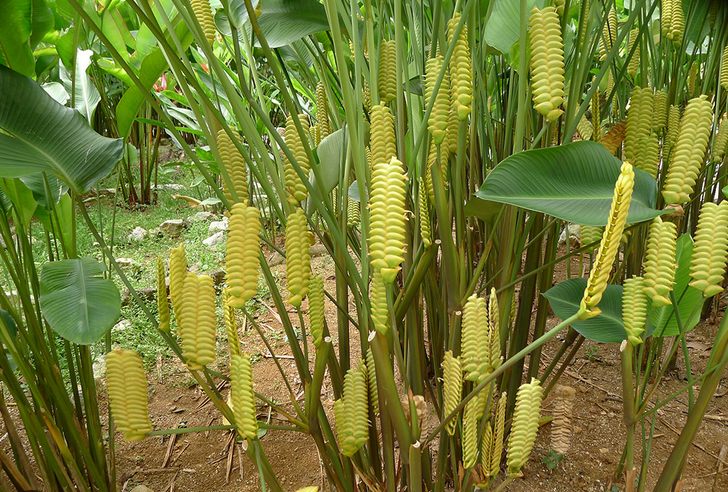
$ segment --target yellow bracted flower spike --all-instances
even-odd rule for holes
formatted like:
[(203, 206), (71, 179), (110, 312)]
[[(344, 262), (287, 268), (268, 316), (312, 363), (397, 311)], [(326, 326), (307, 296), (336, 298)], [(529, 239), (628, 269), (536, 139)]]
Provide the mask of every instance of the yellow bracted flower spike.
[(237, 203), (232, 207), (229, 224), (229, 233), (226, 248), (226, 282), (229, 288), (229, 305), (235, 308), (243, 308), (246, 302), (253, 298), (257, 293), (260, 262), (260, 213), (257, 208), (241, 203)]
[(673, 289), (676, 265), (676, 249), (677, 227), (673, 222), (663, 222), (661, 218), (657, 217), (650, 226), (645, 261), (644, 285), (646, 295), (652, 299), (652, 306), (656, 308), (672, 304), (668, 296)]
[(486, 299), (473, 295), (468, 300), (463, 308), (462, 323), (462, 361), (463, 369), (466, 374), (465, 379), (469, 381), (475, 381), (479, 382), (490, 374), (490, 342), (489, 338), (490, 326), (488, 318)]
[(378, 413), (380, 408), (379, 404), (376, 371), (373, 355), (370, 348), (367, 352), (365, 361), (367, 369), (367, 380), (369, 392), (369, 400), (373, 413)]
[(668, 112), (668, 117), (667, 130), (663, 145), (663, 159), (667, 161), (674, 145), (677, 140), (679, 134), (681, 119), (681, 110), (678, 106), (670, 105)]
[(297, 490), (296, 492), (318, 492), (319, 488), (318, 486), (310, 486), (308, 487), (302, 488)]
[(662, 131), (666, 127), (668, 114), (667, 95), (666, 90), (657, 90), (653, 97), (653, 107), (652, 130), (658, 133)]
[(695, 236), (695, 241), (690, 268), (690, 274), (693, 279), (689, 285), (701, 291), (705, 297), (711, 297), (724, 291), (722, 284), (728, 258), (728, 201), (723, 200), (719, 205), (708, 201), (702, 206)]
[(626, 222), (634, 185), (634, 174), (631, 164), (624, 162), (621, 168), (621, 172), (615, 184), (614, 194), (607, 223), (602, 238), (595, 262), (591, 269), (588, 281), (580, 307), (580, 319), (587, 319), (597, 315), (601, 312), (598, 305), (606, 288), (615, 259), (617, 255), (624, 228)]
[(612, 6), (608, 12), (606, 21), (603, 27), (602, 34), (603, 38), (600, 41), (601, 60), (605, 60), (608, 54), (611, 50), (617, 39), (617, 16), (615, 8)]
[(672, 18), (672, 6), (673, 0), (661, 0), (661, 7), (660, 11), (661, 15), (661, 29), (662, 35), (671, 39), (670, 37)]
[(671, 11), (672, 9), (670, 24), (670, 30), (667, 35), (668, 39), (672, 40), (675, 45), (680, 45), (682, 42), (684, 30), (684, 15), (682, 7), (682, 0), (671, 0)]
[(223, 165), (228, 175), (237, 196), (237, 200), (234, 200), (226, 180), (222, 178), (223, 189), (225, 196), (231, 203), (240, 202), (248, 203), (249, 199), (247, 171), (245, 161), (230, 137), (222, 128), (217, 135), (217, 144)]
[(381, 274), (375, 273), (372, 279), (372, 283), (370, 291), (371, 315), (374, 328), (382, 334), (386, 334), (389, 327), (389, 315), (386, 290), (387, 285), (382, 278)]
[(687, 202), (692, 193), (699, 173), (703, 165), (710, 136), (712, 116), (712, 106), (705, 95), (690, 100), (681, 121), (679, 133), (670, 157), (667, 176), (662, 192), (666, 204), (677, 204)]
[(695, 91), (697, 80), (697, 72), (698, 66), (696, 62), (692, 62), (688, 76), (688, 95), (692, 97), (695, 93)]
[(316, 87), (316, 109), (317, 127), (319, 132), (318, 137), (319, 141), (324, 139), (327, 136), (331, 134), (331, 129), (329, 120), (327, 98), (324, 83), (319, 81)]
[(124, 439), (128, 441), (136, 441), (144, 439), (147, 433), (152, 432), (152, 426), (149, 418), (147, 396), (147, 382), (141, 357), (135, 351), (118, 348), (106, 354), (106, 375), (108, 394), (112, 412), (116, 425), (117, 430), (124, 433)]
[[(462, 368), (460, 358), (453, 356), (452, 351), (447, 351), (444, 355), (442, 364), (443, 376), (443, 418), (449, 415), (453, 412), (460, 403), (462, 392)], [(446, 423), (445, 428), (450, 435), (454, 435), (458, 420), (457, 416)]]
[(486, 472), (486, 476), (494, 477), (498, 475), (500, 468), (500, 464), (503, 450), (504, 440), (504, 436), (505, 416), (507, 400), (507, 393), (503, 392), (498, 400), (493, 429), (492, 440), (492, 445), (490, 450), (488, 463), (483, 463), (484, 467), (490, 467)]
[(571, 438), (571, 426), (572, 410), (576, 392), (574, 388), (557, 384), (554, 388), (554, 395), (556, 398), (553, 411), (553, 418), (551, 430), (551, 449), (564, 456), (569, 449)]
[(386, 105), (396, 98), (397, 91), (396, 82), (396, 44), (395, 40), (382, 40), (380, 44), (378, 74), (378, 91), (381, 104)]
[(355, 456), (356, 452), (367, 442), (369, 422), (368, 417), (367, 384), (365, 371), (350, 369), (345, 375), (343, 397), (335, 402), (334, 409), (337, 432), (342, 454), (349, 457)]
[(634, 52), (629, 62), (627, 71), (630, 76), (634, 78), (639, 68), (640, 62), (640, 46), (638, 42), (636, 48), (634, 47), (639, 38), (639, 28), (635, 28), (630, 31), (628, 47), (627, 54), (632, 53), (632, 49), (634, 48)]
[(712, 152), (712, 161), (717, 163), (721, 161), (726, 152), (726, 149), (728, 145), (728, 117), (726, 117), (721, 121), (718, 132), (715, 138), (713, 147)]
[(170, 282), (170, 298), (176, 321), (178, 327), (183, 325), (183, 310), (184, 284), (187, 274), (187, 263), (184, 244), (172, 249), (170, 253), (169, 272)]
[(371, 107), (370, 116), (370, 134), (371, 170), (376, 164), (385, 163), (389, 163), (392, 158), (396, 156), (396, 144), (394, 128), (394, 119), (389, 108), (385, 106), (377, 105)]
[(610, 129), (602, 139), (600, 143), (605, 147), (610, 154), (614, 155), (619, 148), (621, 148), (625, 136), (626, 128), (626, 120), (622, 120), (622, 121), (610, 128)]
[(533, 96), (534, 108), (548, 120), (553, 121), (559, 117), (564, 111), (558, 108), (562, 105), (564, 96), (564, 59), (563, 42), (561, 36), (560, 21), (558, 15), (553, 7), (549, 6), (540, 10), (535, 7), (531, 11), (529, 22), (529, 37), (531, 53), (530, 65), (531, 73), (531, 85)]
[(325, 296), (323, 280), (320, 275), (316, 275), (311, 278), (309, 294), (309, 326), (313, 341), (315, 347), (319, 347), (323, 344), (325, 313)]
[(624, 287), (622, 303), (623, 319), (624, 328), (629, 342), (635, 346), (643, 342), (641, 336), (644, 331), (647, 313), (647, 293), (645, 287), (646, 282), (644, 278), (637, 276), (628, 279), (624, 281)]
[[(456, 111), (459, 119), (462, 120), (466, 119), (472, 110), (471, 104), (472, 100), (472, 64), (469, 45), (467, 24), (464, 24), (455, 43), (455, 47), (449, 62), (451, 97), (451, 101), (452, 109)], [(448, 42), (452, 43), (454, 32), (459, 23), (461, 18), (460, 13), (456, 12), (447, 24)]]
[(458, 113), (458, 105), (456, 99), (456, 95), (451, 87), (450, 74), (450, 69), (448, 69), (447, 78), (448, 82), (448, 86), (443, 88), (445, 81), (444, 79), (440, 90), (445, 89), (449, 95), (449, 104), (450, 106), (448, 114), (447, 134), (442, 147), (442, 154), (443, 168), (445, 168), (448, 160), (448, 156), (456, 154), (457, 152), (459, 134), (460, 120)]
[(237, 323), (235, 315), (235, 309), (229, 304), (231, 297), (230, 298), (229, 288), (223, 288), (222, 297), (222, 303), (224, 320), (226, 331), (230, 354), (233, 355), (241, 355), (240, 346), (237, 329)]
[[(580, 225), (580, 243), (582, 247), (587, 246), (601, 240), (603, 230), (601, 227), (595, 226)], [(594, 244), (589, 250), (586, 250), (586, 252), (591, 253), (597, 248), (598, 244)]]
[(215, 38), (216, 33), (216, 29), (211, 7), (209, 0), (190, 0), (190, 4), (197, 19), (202, 29), (206, 39), (209, 44), (212, 44)]
[(165, 332), (170, 332), (170, 319), (171, 319), (168, 299), (167, 294), (167, 289), (165, 277), (165, 268), (164, 263), (161, 257), (158, 257), (157, 262), (157, 303), (159, 315), (159, 320), (158, 329)]
[(404, 261), (405, 243), (405, 177), (402, 163), (395, 158), (388, 163), (375, 163), (372, 178), (370, 205), (370, 227), (369, 248), (370, 262), (375, 271), (380, 272), (383, 280), (387, 283), (393, 282), (400, 268), (400, 264)]
[(300, 307), (302, 300), (308, 293), (311, 274), (310, 255), (310, 234), (308, 230), (305, 212), (299, 208), (288, 216), (285, 235), (287, 288), (290, 294), (287, 301), (296, 308)]
[(462, 447), (463, 467), (466, 469), (472, 469), (478, 461), (478, 443), (477, 437), (480, 417), (482, 417), (484, 399), (481, 404), (483, 392), (481, 391), (477, 396), (468, 401), (464, 409), (463, 424)]
[(496, 369), (502, 364), (499, 318), (499, 310), (497, 297), (495, 288), (492, 288), (489, 298), (488, 313), (489, 333), (490, 351), (489, 349), (491, 371)]
[(427, 197), (427, 193), (424, 181), (421, 177), (419, 181), (418, 206), (419, 210), (420, 232), (423, 243), (427, 249), (432, 245), (432, 232), (430, 216), (429, 205)]
[[(305, 176), (309, 174), (310, 164), (302, 140), (296, 129), (293, 115), (289, 115), (286, 121), (285, 130), (285, 142), (296, 161), (303, 171)], [(289, 194), (288, 199), (289, 203), (295, 206), (300, 204), (308, 196), (308, 192), (302, 180), (287, 157), (284, 160), (284, 171), (286, 188)], [(306, 118), (302, 118), (296, 114), (305, 133), (309, 130), (309, 124)]]
[(583, 115), (577, 125), (577, 132), (579, 133), (579, 137), (583, 140), (591, 140), (593, 133), (593, 127), (591, 123), (586, 117), (587, 116)]
[(543, 391), (539, 380), (533, 378), (530, 383), (523, 384), (518, 389), (508, 447), (507, 459), (509, 476), (521, 476), (521, 469), (527, 462), (537, 435)]
[(216, 336), (215, 291), (213, 278), (207, 275), (198, 276), (188, 271), (184, 284), (183, 312), (184, 312), (183, 322), (180, 326), (179, 333), (188, 367), (192, 370), (200, 370), (215, 360)]
[(351, 198), (352, 197), (347, 197), (347, 226), (350, 228), (358, 226), (360, 222), (361, 217), (360, 212), (360, 204), (356, 201)]
[[(448, 80), (443, 79), (442, 83), (433, 102), (433, 107), (428, 120), (428, 129), (437, 145), (442, 143), (447, 135), (447, 131), (450, 106), (449, 95), (447, 89), (450, 77), (446, 77)], [(433, 99), (433, 96), (435, 84), (443, 68), (443, 58), (440, 54), (433, 58), (429, 58), (426, 63), (425, 74), (425, 101), (428, 106)]]
[(592, 114), (592, 134), (594, 141), (601, 142), (604, 137), (604, 131), (602, 126), (601, 115), (602, 108), (601, 101), (601, 95), (597, 86), (590, 102), (590, 107)]
[(644, 141), (650, 137), (652, 126), (653, 104), (653, 94), (651, 88), (645, 88), (635, 87), (632, 92), (628, 114), (624, 146), (624, 153), (626, 160), (633, 163), (640, 169), (647, 170), (648, 166), (643, 157), (642, 153)]
[(565, 0), (554, 0), (554, 5), (556, 9), (559, 16), (563, 16), (564, 8), (565, 4)]
[(256, 416), (255, 396), (253, 388), (252, 367), (250, 359), (247, 355), (242, 355), (232, 354), (230, 361), (230, 379), (232, 391), (233, 412), (238, 433), (241, 437), (252, 440), (257, 438), (258, 428), (258, 424)]
[(724, 89), (728, 90), (728, 45), (726, 45), (723, 52), (722, 57), (720, 73), (720, 77), (719, 78), (720, 84)]

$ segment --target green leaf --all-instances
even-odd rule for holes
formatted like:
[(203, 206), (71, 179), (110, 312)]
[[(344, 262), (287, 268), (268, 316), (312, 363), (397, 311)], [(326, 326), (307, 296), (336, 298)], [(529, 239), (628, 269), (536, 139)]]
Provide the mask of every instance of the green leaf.
[(466, 204), (463, 210), (466, 216), (471, 217), (476, 217), (487, 223), (493, 224), (495, 220), (499, 215), (504, 206), (498, 202), (484, 200), (474, 195)]
[[(330, 29), (325, 10), (322, 4), (315, 0), (265, 0), (259, 4), (260, 15), (257, 20), (264, 37), (271, 48), (276, 48), (288, 45), (297, 40), (309, 35)], [(249, 33), (251, 29), (244, 0), (230, 0), (230, 20), (233, 25), (239, 27), (245, 27)], [(256, 38), (256, 46), (261, 46)]]
[(31, 35), (30, 40), (29, 40), (31, 49), (34, 49), (37, 45), (50, 30), (54, 28), (55, 21), (53, 12), (44, 0), (32, 0)]
[[(686, 332), (692, 329), (699, 323), (701, 309), (697, 308), (702, 306), (705, 300), (702, 292), (689, 286), (690, 278), (690, 266), (693, 248), (693, 241), (689, 234), (685, 234), (676, 241), (676, 258), (677, 268), (673, 290), (679, 303), (678, 311)], [(674, 311), (674, 306), (671, 305), (652, 310), (651, 323), (655, 328), (653, 334), (657, 336), (672, 336), (680, 333)]]
[(43, 89), (55, 100), (61, 105), (65, 105), (69, 100), (69, 96), (64, 87), (62, 83), (56, 82), (50, 82), (42, 84)]
[[(45, 174), (45, 180), (42, 172), (21, 177), (20, 180), (32, 191), (34, 200), (43, 207), (50, 208), (51, 202), (54, 204), (58, 202), (63, 194), (65, 194), (68, 189), (64, 182), (59, 179), (55, 176), (50, 174)], [(50, 191), (50, 199), (47, 193)]]
[(111, 328), (118, 318), (120, 311), (120, 298), (119, 291), (111, 280), (100, 277), (106, 270), (105, 265), (91, 258), (73, 259), (46, 263), (41, 270), (40, 287), (40, 304), (42, 313), (53, 330), (65, 339), (77, 344), (88, 345), (97, 341)]
[(55, 212), (59, 222), (56, 222), (55, 217), (51, 221), (51, 216), (49, 209), (40, 206), (35, 209), (34, 215), (41, 223), (48, 232), (61, 240), (67, 249), (72, 249), (73, 233), (73, 202), (69, 195), (65, 193), (55, 207)]
[(18, 179), (0, 179), (0, 188), (13, 205), (18, 213), (21, 224), (24, 228), (29, 225), (35, 210), (38, 205), (34, 198), (31, 190)]
[(0, 177), (18, 177), (45, 171), (58, 176), (77, 194), (83, 194), (97, 181), (110, 173), (122, 156), (123, 140), (101, 137), (90, 128), (87, 121), (75, 110), (60, 105), (37, 84), (32, 80), (0, 65), (0, 113), (0, 127), (11, 135), (0, 134)]
[(317, 171), (322, 180), (321, 187), (325, 193), (329, 193), (335, 188), (339, 181), (339, 177), (341, 173), (341, 169), (344, 163), (344, 156), (347, 139), (347, 134), (344, 126), (324, 138), (316, 148), (319, 160)]
[[(623, 326), (622, 317), (622, 295), (623, 287), (619, 285), (608, 285), (599, 304), (602, 313), (590, 319), (574, 322), (572, 326), (578, 332), (587, 339), (597, 342), (608, 343), (619, 343), (627, 337)], [(549, 301), (554, 312), (560, 319), (567, 319), (578, 311), (587, 283), (587, 278), (573, 278), (561, 282), (543, 294)]]
[[(615, 183), (620, 173), (621, 162), (598, 143), (587, 141), (580, 141), (560, 146), (521, 152), (505, 159), (490, 172), (481, 188), (475, 193), (479, 198), (545, 213), (566, 221), (590, 226), (606, 226)], [(657, 182), (647, 173), (635, 168), (635, 183), (627, 223), (634, 223), (649, 220), (665, 212), (655, 210), (657, 190)]]
[[(59, 66), (60, 77), (68, 94), (74, 92), (74, 96), (73, 100), (75, 109), (85, 117), (87, 121), (91, 122), (95, 108), (101, 100), (100, 95), (87, 73), (87, 71), (91, 64), (91, 59), (93, 55), (93, 51), (89, 50), (78, 50), (75, 57), (76, 64), (75, 73), (73, 74), (63, 66)], [(72, 81), (72, 75), (75, 75), (75, 85)]]
[(35, 76), (35, 62), (29, 42), (32, 31), (32, 0), (0, 0), (0, 47), (0, 64), (7, 66), (27, 76)]
[[(486, 43), (504, 54), (509, 54), (512, 46), (520, 37), (520, 2), (512, 0), (494, 0), (493, 10), (488, 20), (485, 24), (485, 30), (484, 35)], [(527, 8), (529, 12), (535, 6), (542, 8), (545, 0), (527, 0)]]

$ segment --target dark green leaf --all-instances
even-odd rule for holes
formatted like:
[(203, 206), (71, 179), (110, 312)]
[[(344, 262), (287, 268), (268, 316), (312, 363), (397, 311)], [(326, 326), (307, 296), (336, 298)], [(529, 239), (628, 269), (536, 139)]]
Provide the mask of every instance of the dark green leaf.
[(91, 258), (82, 258), (47, 263), (42, 267), (40, 283), (40, 303), (42, 312), (52, 329), (62, 337), (74, 343), (88, 345), (97, 341), (111, 328), (118, 318), (120, 310), (120, 298), (119, 291), (111, 280), (100, 277), (106, 270), (106, 266)]
[[(486, 43), (504, 54), (509, 54), (511, 47), (520, 37), (520, 2), (512, 0), (493, 0), (494, 3), (491, 15), (485, 25), (485, 30), (484, 35)], [(544, 0), (527, 0), (527, 8), (529, 12), (534, 6), (543, 7)]]
[[(605, 226), (608, 218), (615, 183), (620, 173), (621, 162), (613, 156), (600, 144), (588, 141), (582, 141), (559, 146), (522, 152), (506, 158), (492, 170), (476, 195), (482, 199), (516, 206), (548, 214), (563, 220), (584, 225)], [(649, 220), (664, 213), (654, 209), (657, 192), (657, 182), (647, 173), (635, 168), (635, 183), (627, 223), (634, 223)]]
[[(257, 20), (264, 37), (271, 48), (275, 48), (285, 46), (305, 36), (329, 29), (328, 21), (325, 10), (322, 4), (315, 0), (266, 0), (260, 3), (260, 14)], [(231, 0), (230, 5), (230, 17), (233, 25), (251, 30), (245, 4), (245, 0)], [(260, 45), (256, 38), (256, 47)]]
[(32, 31), (32, 0), (0, 0), (0, 64), (7, 66), (27, 76), (35, 76), (35, 62), (29, 42)]

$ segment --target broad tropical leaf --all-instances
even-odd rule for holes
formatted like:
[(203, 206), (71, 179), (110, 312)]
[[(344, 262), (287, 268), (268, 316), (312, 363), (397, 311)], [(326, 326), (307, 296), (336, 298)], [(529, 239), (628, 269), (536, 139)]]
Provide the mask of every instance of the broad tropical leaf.
[[(504, 54), (509, 54), (514, 43), (519, 40), (520, 34), (520, 16), (519, 1), (507, 0), (494, 0), (493, 9), (491, 14), (485, 25), (485, 30), (484, 35), (486, 43)], [(527, 8), (529, 12), (535, 6), (542, 8), (545, 0), (527, 0)]]
[[(512, 205), (548, 214), (563, 220), (584, 225), (605, 226), (613, 195), (614, 185), (620, 173), (621, 162), (613, 156), (600, 144), (588, 141), (581, 141), (560, 146), (521, 152), (505, 159), (489, 174), (476, 196), (484, 200)], [(664, 213), (655, 209), (658, 183), (647, 173), (635, 168), (635, 184), (627, 223), (635, 223), (649, 220)]]
[(95, 182), (109, 174), (123, 155), (123, 140), (111, 139), (100, 136), (90, 128), (87, 121), (75, 110), (60, 105), (35, 82), (5, 67), (0, 66), (0, 127), (10, 134), (0, 134), (0, 177), (20, 177), (44, 171), (55, 175), (67, 183), (71, 189), (79, 194), (86, 192)]
[(52, 329), (62, 337), (74, 343), (86, 345), (96, 342), (111, 328), (118, 318), (120, 310), (120, 293), (112, 281), (101, 276), (106, 270), (106, 266), (92, 258), (73, 259), (46, 263), (42, 268), (40, 282), (40, 303), (42, 312)]
[(335, 188), (338, 183), (343, 161), (347, 138), (346, 128), (343, 127), (329, 135), (321, 141), (316, 150), (319, 160), (317, 171), (322, 180), (321, 186), (324, 192), (328, 193)]
[[(74, 74), (73, 74), (63, 66), (59, 67), (60, 77), (68, 94), (74, 93), (74, 107), (90, 122), (92, 121), (93, 113), (96, 107), (101, 100), (100, 94), (94, 85), (87, 71), (91, 64), (91, 59), (93, 55), (93, 51), (89, 50), (78, 50), (75, 56), (76, 66)], [(72, 75), (75, 75), (75, 85), (73, 82)]]
[[(260, 2), (258, 22), (267, 42), (272, 49), (288, 45), (305, 36), (329, 29), (328, 21), (324, 7), (320, 2), (313, 0), (268, 0)], [(231, 0), (230, 5), (230, 22), (238, 28), (243, 27), (250, 31), (245, 0)], [(258, 39), (255, 45), (259, 46)]]
[[(573, 323), (573, 328), (587, 339), (597, 342), (610, 343), (619, 343), (627, 337), (623, 326), (622, 317), (622, 295), (623, 287), (619, 285), (608, 285), (599, 306), (602, 313), (590, 319)], [(577, 312), (587, 284), (587, 278), (573, 278), (561, 282), (543, 294), (549, 301), (554, 312), (560, 319), (566, 319)]]

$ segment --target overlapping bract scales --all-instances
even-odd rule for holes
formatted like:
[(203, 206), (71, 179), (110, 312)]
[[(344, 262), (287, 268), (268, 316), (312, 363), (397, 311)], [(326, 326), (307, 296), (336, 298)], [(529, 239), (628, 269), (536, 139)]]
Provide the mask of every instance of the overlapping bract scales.
[(661, 132), (667, 125), (668, 114), (667, 95), (666, 91), (661, 89), (655, 92), (653, 98), (653, 111), (652, 128), (654, 132)]
[(678, 204), (687, 202), (692, 193), (699, 174), (704, 164), (708, 142), (710, 137), (712, 117), (712, 106), (704, 94), (690, 100), (681, 121), (679, 133), (671, 153), (667, 176), (662, 192), (666, 204)]
[(226, 331), (230, 354), (233, 355), (241, 355), (240, 344), (237, 329), (237, 323), (235, 315), (235, 309), (229, 303), (230, 299), (229, 288), (224, 288), (222, 294), (222, 299), (223, 315)]
[(719, 80), (720, 85), (726, 90), (728, 90), (728, 46), (727, 44), (723, 51), (721, 60), (721, 64)]
[(604, 137), (604, 131), (602, 125), (601, 115), (602, 113), (601, 94), (598, 87), (597, 87), (590, 102), (590, 107), (592, 114), (592, 136), (594, 141), (601, 142)]
[(554, 388), (554, 395), (556, 399), (554, 404), (553, 419), (551, 427), (551, 449), (564, 456), (569, 450), (571, 438), (571, 421), (573, 404), (575, 399), (576, 392), (574, 388), (557, 384)]
[(603, 137), (600, 142), (607, 150), (610, 154), (614, 155), (619, 148), (621, 148), (623, 140), (624, 140), (626, 131), (626, 120), (622, 120), (622, 121), (610, 128), (608, 132)]
[(652, 132), (652, 124), (654, 105), (652, 89), (637, 87), (633, 90), (628, 114), (624, 149), (626, 159), (634, 164), (638, 168), (650, 173), (654, 177), (656, 177), (659, 154), (659, 141), (657, 135)]
[(724, 117), (719, 126), (718, 132), (714, 140), (712, 151), (712, 162), (720, 162), (723, 158), (726, 152), (726, 148), (728, 147), (728, 117)]
[(335, 402), (334, 409), (338, 438), (341, 451), (345, 456), (352, 457), (367, 442), (369, 425), (368, 412), (366, 370), (362, 371), (361, 368), (366, 368), (365, 364), (360, 364), (358, 369), (350, 369), (345, 375), (343, 397)]
[[(309, 128), (309, 124), (306, 118), (302, 118), (297, 115), (289, 115), (286, 121), (285, 130), (285, 143), (298, 164), (303, 171), (304, 175), (308, 176), (310, 165), (303, 142), (297, 130), (293, 118), (298, 117), (304, 132), (308, 132)], [(284, 171), (286, 188), (289, 194), (288, 201), (294, 206), (305, 200), (308, 195), (307, 189), (303, 181), (294, 168), (290, 160), (286, 157), (284, 160)]]
[[(444, 355), (442, 364), (443, 376), (443, 419), (453, 412), (460, 403), (462, 392), (462, 368), (460, 358), (453, 356), (452, 351), (447, 351)], [(458, 420), (456, 416), (447, 423), (445, 428), (450, 435), (454, 435)]]
[(369, 400), (373, 413), (378, 413), (380, 408), (379, 405), (378, 391), (376, 369), (372, 351), (370, 347), (366, 354), (365, 362), (367, 369), (367, 380), (369, 392)]
[(389, 316), (386, 289), (387, 285), (383, 279), (380, 273), (375, 273), (373, 277), (370, 292), (371, 316), (373, 323), (375, 329), (384, 335), (389, 327)]
[(229, 288), (229, 303), (232, 307), (241, 308), (257, 294), (259, 270), (260, 266), (260, 213), (257, 208), (241, 203), (237, 203), (232, 207), (229, 224), (229, 233), (226, 248), (226, 282)]
[(624, 288), (622, 300), (623, 322), (628, 341), (636, 346), (642, 342), (641, 336), (644, 331), (647, 313), (647, 300), (646, 283), (644, 277), (635, 276), (624, 281)]
[(508, 468), (508, 474), (512, 476), (520, 476), (522, 468), (528, 460), (536, 438), (543, 394), (543, 389), (540, 385), (540, 381), (534, 378), (531, 382), (521, 385), (518, 390), (513, 417), (513, 421), (509, 438), (507, 458)]
[(397, 89), (396, 84), (396, 44), (395, 40), (382, 40), (380, 44), (379, 51), (378, 82), (378, 91), (380, 100), (382, 105), (386, 105), (396, 98)]
[(316, 87), (316, 117), (317, 121), (316, 125), (318, 130), (318, 140), (319, 142), (332, 133), (328, 113), (328, 105), (325, 87), (323, 82), (319, 81)]
[(215, 38), (216, 33), (216, 29), (211, 7), (209, 0), (190, 0), (190, 4), (197, 19), (203, 31), (205, 37), (208, 43), (212, 44)]
[(500, 470), (500, 465), (503, 449), (504, 439), (505, 414), (507, 399), (507, 395), (504, 391), (498, 399), (495, 415), (491, 418), (492, 426), (486, 423), (486, 430), (484, 438), (481, 444), (481, 462), (485, 476), (491, 478), (497, 476)]
[(183, 311), (182, 300), (184, 295), (183, 288), (187, 273), (187, 262), (184, 244), (170, 250), (169, 272), (170, 294), (171, 302), (177, 325), (182, 327)]
[(482, 391), (473, 398), (467, 402), (463, 414), (462, 449), (462, 460), (464, 469), (471, 469), (478, 463), (478, 435), (479, 421), (483, 415), (486, 403), (486, 399), (487, 395)]
[(679, 106), (671, 105), (668, 110), (667, 127), (667, 132), (666, 132), (663, 144), (663, 159), (667, 161), (672, 151), (672, 149), (679, 135), (681, 118), (681, 110)]
[(435, 144), (440, 145), (447, 135), (447, 128), (450, 109), (449, 76), (445, 76), (433, 102), (434, 87), (439, 76), (443, 69), (443, 57), (440, 55), (427, 59), (425, 71), (425, 98), (426, 104), (434, 104), (428, 120), (428, 129), (431, 134)]
[(672, 6), (673, 0), (661, 0), (660, 10), (661, 16), (660, 18), (661, 30), (663, 36), (668, 37), (671, 28), (672, 16)]
[(427, 193), (424, 180), (420, 177), (419, 182), (418, 202), (419, 216), (420, 232), (421, 238), (425, 247), (429, 247), (432, 243), (432, 231)]
[(627, 54), (631, 53), (634, 48), (634, 52), (629, 62), (627, 71), (630, 76), (635, 77), (640, 65), (640, 46), (638, 42), (639, 38), (639, 28), (635, 28), (630, 31), (629, 38), (629, 42), (628, 47)]
[(626, 222), (634, 185), (634, 174), (631, 164), (624, 162), (621, 168), (621, 172), (615, 185), (614, 193), (607, 224), (605, 228), (595, 262), (591, 270), (580, 308), (582, 320), (598, 315), (601, 311), (598, 307), (610, 276), (612, 268), (618, 252), (620, 243)]
[(310, 233), (308, 229), (305, 212), (299, 208), (288, 216), (287, 220), (285, 237), (286, 257), (286, 268), (287, 288), (290, 294), (287, 301), (295, 307), (300, 307), (302, 300), (308, 293), (311, 274), (310, 255)]
[(616, 42), (617, 38), (617, 13), (613, 5), (608, 12), (602, 31), (602, 37), (600, 41), (601, 60), (606, 59), (608, 53), (609, 53)]
[(224, 194), (230, 203), (240, 202), (247, 203), (249, 200), (248, 181), (247, 172), (245, 161), (230, 137), (223, 128), (217, 133), (217, 145), (224, 168), (231, 182), (233, 188), (237, 196), (237, 200), (235, 200), (227, 181), (223, 177), (222, 181)]
[(392, 158), (395, 157), (397, 152), (394, 128), (394, 119), (389, 108), (381, 105), (375, 105), (371, 107), (370, 116), (370, 136), (371, 162), (372, 171), (375, 164), (385, 163), (389, 163)]
[(253, 440), (257, 438), (258, 428), (258, 424), (256, 416), (255, 396), (253, 388), (252, 369), (250, 358), (246, 355), (232, 354), (230, 361), (230, 379), (232, 391), (233, 412), (238, 433), (241, 437)]
[(664, 36), (673, 41), (677, 45), (681, 45), (684, 31), (684, 15), (682, 7), (682, 0), (662, 0), (661, 5), (661, 29)]
[(370, 262), (375, 271), (380, 273), (385, 282), (390, 283), (394, 280), (404, 259), (405, 245), (405, 177), (402, 163), (393, 157), (390, 162), (384, 163), (375, 162), (372, 177), (370, 204), (370, 225), (369, 248)]
[(135, 441), (142, 440), (153, 429), (149, 418), (147, 396), (147, 382), (141, 357), (135, 351), (118, 348), (106, 354), (106, 377), (108, 394), (112, 412), (118, 431), (124, 432), (124, 439), (128, 441)]
[(673, 222), (665, 222), (658, 216), (650, 226), (645, 261), (644, 284), (645, 292), (652, 300), (652, 305), (656, 308), (671, 304), (668, 294), (673, 290), (676, 265), (676, 250), (677, 228)]
[(463, 308), (462, 327), (462, 364), (466, 380), (479, 382), (490, 373), (490, 344), (489, 335), (490, 327), (488, 316), (486, 299), (473, 295), (468, 299)]
[[(469, 45), (467, 24), (464, 24), (457, 38), (454, 50), (449, 63), (452, 109), (456, 111), (459, 119), (464, 120), (470, 113), (472, 109), (472, 64)], [(455, 31), (461, 19), (460, 13), (456, 12), (447, 24), (448, 42), (452, 43)]]
[(583, 140), (591, 140), (593, 133), (593, 127), (591, 122), (587, 119), (585, 115), (583, 115), (577, 124), (577, 130), (579, 137)]
[(183, 319), (180, 325), (179, 334), (182, 340), (183, 354), (187, 362), (188, 367), (192, 370), (199, 370), (215, 360), (216, 338), (215, 291), (213, 278), (207, 275), (198, 276), (192, 272), (188, 272), (183, 285)]
[(350, 228), (358, 226), (360, 223), (361, 218), (360, 203), (354, 200), (350, 197), (347, 197), (347, 226)]
[(157, 302), (159, 317), (158, 329), (162, 331), (169, 332), (170, 328), (170, 319), (171, 321), (170, 311), (167, 294), (167, 287), (165, 277), (165, 268), (164, 263), (161, 257), (158, 257), (157, 262)]
[(704, 293), (705, 297), (710, 297), (723, 292), (722, 282), (724, 277), (728, 255), (728, 201), (723, 200), (719, 206), (712, 202), (705, 202), (701, 208), (697, 229), (694, 237), (695, 241), (690, 268), (690, 274), (692, 278), (690, 285)]
[(489, 328), (490, 362), (491, 370), (495, 370), (500, 366), (502, 361), (501, 352), (501, 345), (499, 320), (500, 312), (495, 288), (492, 287), (488, 302), (488, 318)]
[[(580, 225), (580, 243), (583, 248), (600, 240), (604, 231), (601, 227), (595, 226)], [(586, 251), (590, 253), (594, 251), (598, 246), (598, 244), (596, 244)]]
[(531, 76), (531, 87), (533, 96), (534, 108), (548, 120), (552, 121), (559, 117), (564, 111), (559, 108), (562, 104), (564, 96), (564, 55), (559, 18), (554, 8), (550, 6), (540, 10), (535, 7), (531, 11), (529, 22), (529, 37), (531, 52), (530, 64)]
[(316, 275), (311, 278), (309, 289), (309, 326), (313, 341), (315, 347), (320, 347), (323, 342), (325, 316), (325, 294), (323, 280), (320, 275)]

